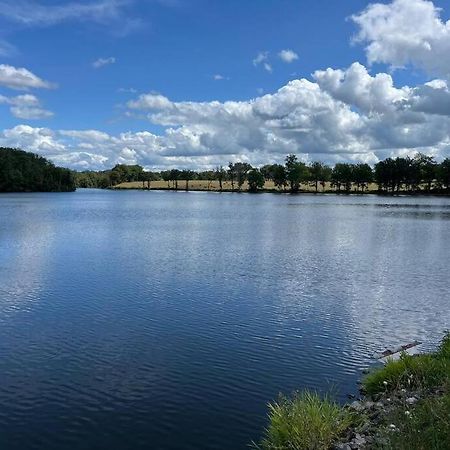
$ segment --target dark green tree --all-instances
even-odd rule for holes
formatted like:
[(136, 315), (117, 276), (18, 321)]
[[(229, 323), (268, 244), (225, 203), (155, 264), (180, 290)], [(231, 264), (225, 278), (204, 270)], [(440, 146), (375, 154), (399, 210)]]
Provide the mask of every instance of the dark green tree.
[(247, 176), (248, 180), (249, 191), (252, 192), (257, 192), (258, 190), (263, 188), (265, 183), (265, 179), (264, 176), (259, 169), (254, 168), (249, 171)]
[(234, 192), (234, 184), (236, 172), (234, 163), (230, 162), (228, 166), (228, 171), (227, 171), (229, 179), (231, 182), (232, 189)]
[(221, 166), (218, 166), (215, 170), (215, 176), (219, 183), (219, 188), (221, 192), (223, 189), (223, 182), (226, 178), (226, 173), (225, 169)]
[(308, 179), (308, 173), (307, 166), (303, 162), (299, 162), (297, 156), (293, 154), (286, 156), (285, 165), (286, 177), (290, 187), (292, 193), (298, 192), (300, 188), (300, 184)]
[(357, 185), (357, 191), (361, 190), (363, 192), (367, 189), (369, 184), (373, 181), (373, 170), (368, 164), (360, 163), (352, 166), (352, 173), (353, 171), (352, 181)]
[(353, 172), (352, 165), (347, 163), (337, 163), (333, 169), (331, 177), (332, 185), (336, 187), (338, 192), (341, 192), (341, 188), (343, 185), (346, 192), (348, 194), (351, 190), (353, 176)]
[(321, 184), (323, 189), (324, 189), (325, 184), (330, 178), (331, 173), (331, 169), (327, 166), (320, 162), (313, 162), (309, 167), (309, 180), (315, 188), (315, 192), (317, 193), (319, 184)]
[(75, 178), (73, 173), (67, 169), (56, 167), (48, 160), (35, 154), (16, 149), (6, 148), (0, 148), (0, 192), (63, 192), (75, 191), (76, 187)]
[(194, 179), (196, 174), (195, 173), (194, 171), (190, 170), (182, 170), (179, 175), (180, 179), (185, 180), (185, 190), (188, 191), (189, 189), (189, 181)]
[(287, 180), (285, 167), (279, 164), (275, 164), (274, 166), (273, 164), (273, 181), (276, 187), (281, 190), (281, 189), (285, 190), (287, 184)]
[(446, 158), (438, 167), (437, 170), (437, 178), (440, 185), (448, 191), (446, 192), (450, 192), (450, 158)]
[(234, 171), (236, 178), (238, 186), (238, 190), (241, 191), (243, 185), (247, 178), (248, 171), (249, 172), (252, 168), (252, 167), (249, 163), (236, 162), (234, 165)]

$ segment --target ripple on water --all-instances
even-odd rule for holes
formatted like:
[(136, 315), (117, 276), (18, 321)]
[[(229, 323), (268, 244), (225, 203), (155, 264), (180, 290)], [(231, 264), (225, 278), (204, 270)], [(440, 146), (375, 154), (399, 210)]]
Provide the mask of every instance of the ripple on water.
[(0, 196), (0, 209), (9, 213), (0, 217), (0, 443), (2, 449), (160, 448), (213, 449), (245, 448), (252, 439), (257, 439), (265, 423), (266, 403), (282, 393), (307, 387), (324, 391), (332, 388), (341, 399), (355, 390), (361, 369), (373, 363), (373, 352), (417, 339), (432, 347), (449, 324), (447, 271), (450, 252), (450, 230), (446, 223), (450, 199), (432, 199), (357, 197), (195, 195), (170, 193), (81, 191), (74, 194), (38, 194), (20, 198), (15, 195)]

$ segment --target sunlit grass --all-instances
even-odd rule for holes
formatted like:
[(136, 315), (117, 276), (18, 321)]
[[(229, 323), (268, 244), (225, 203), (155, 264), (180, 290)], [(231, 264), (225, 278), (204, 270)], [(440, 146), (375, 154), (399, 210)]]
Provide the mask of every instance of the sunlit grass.
[[(373, 448), (392, 450), (450, 450), (450, 334), (448, 331), (436, 352), (429, 354), (411, 356), (404, 353), (398, 361), (390, 360), (385, 366), (370, 373), (363, 379), (363, 386), (368, 395), (382, 394), (376, 422), (372, 423)], [(327, 396), (323, 397), (313, 392), (305, 391), (289, 397), (280, 396), (279, 401), (269, 404), (269, 424), (259, 445), (254, 444), (255, 448), (262, 450), (326, 450), (341, 442), (346, 442), (355, 430), (366, 429), (371, 417), (366, 411), (356, 412), (352, 408), (342, 407)], [(416, 395), (412, 402), (407, 401), (407, 395)]]
[(317, 393), (307, 391), (295, 394), (292, 398), (281, 396), (278, 401), (269, 405), (269, 425), (265, 432), (265, 435), (260, 445), (255, 447), (266, 450), (287, 449), (295, 450), (312, 449), (317, 450), (328, 449), (350, 426), (354, 420), (354, 416), (350, 411), (343, 408), (328, 397), (321, 398)]
[(443, 339), (439, 348), (435, 353), (411, 356), (405, 353), (397, 361), (389, 360), (384, 367), (375, 370), (368, 374), (363, 380), (363, 389), (367, 394), (372, 395), (385, 392), (398, 390), (403, 388), (410, 389), (422, 389), (440, 385), (448, 381), (450, 376), (450, 333), (447, 333)]

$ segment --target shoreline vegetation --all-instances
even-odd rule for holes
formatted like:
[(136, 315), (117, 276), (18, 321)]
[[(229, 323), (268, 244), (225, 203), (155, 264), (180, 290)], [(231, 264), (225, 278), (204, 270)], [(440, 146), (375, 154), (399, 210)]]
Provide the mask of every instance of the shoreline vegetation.
[(72, 192), (76, 190), (75, 175), (68, 169), (57, 167), (52, 163), (46, 159), (37, 155), (17, 149), (5, 148), (0, 147), (0, 192)]
[(322, 397), (316, 393), (308, 391), (295, 393), (290, 397), (280, 396), (278, 400), (269, 404), (268, 424), (261, 442), (257, 444), (253, 443), (253, 448), (261, 450), (347, 450), (370, 449), (409, 450), (448, 450), (450, 443), (450, 332), (446, 332), (437, 350), (431, 353), (412, 355), (403, 352), (398, 360), (388, 359), (385, 365), (371, 370), (363, 377), (361, 385), (361, 398), (345, 405), (341, 406), (329, 396)]
[(337, 163), (333, 168), (320, 162), (302, 163), (294, 153), (285, 157), (285, 165), (277, 164), (270, 164), (257, 168), (242, 162), (230, 163), (227, 168), (220, 166), (208, 171), (198, 171), (174, 169), (158, 172), (145, 171), (141, 165), (117, 165), (109, 171), (93, 172), (76, 172), (75, 177), (79, 188), (133, 189), (152, 190), (236, 192), (326, 193), (361, 194), (417, 194), (450, 195), (450, 157), (439, 163), (434, 158), (419, 153), (413, 158), (389, 158), (378, 163), (373, 167), (364, 163)]
[(238, 192), (315, 193), (409, 195), (450, 195), (450, 157), (439, 163), (432, 157), (419, 153), (414, 157), (389, 158), (378, 163), (373, 167), (364, 163), (336, 163), (333, 168), (320, 162), (304, 163), (294, 154), (286, 156), (284, 165), (278, 164), (268, 164), (258, 168), (242, 162), (229, 163), (227, 168), (220, 166), (213, 170), (199, 171), (173, 169), (159, 172), (144, 170), (143, 166), (119, 164), (107, 171), (84, 171), (80, 172), (58, 167), (43, 157), (17, 149), (0, 148), (0, 192), (69, 192), (79, 188), (124, 189), (191, 191)]

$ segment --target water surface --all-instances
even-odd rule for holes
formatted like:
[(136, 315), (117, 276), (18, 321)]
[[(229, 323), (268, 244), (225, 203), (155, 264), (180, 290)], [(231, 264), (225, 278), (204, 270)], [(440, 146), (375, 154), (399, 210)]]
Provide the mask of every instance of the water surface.
[(439, 198), (381, 197), (161, 192), (122, 192), (84, 190), (65, 194), (9, 194), (0, 196), (0, 449), (244, 449), (252, 439), (258, 439), (265, 424), (266, 403), (280, 393), (302, 388), (333, 389), (340, 400), (354, 391), (362, 368), (371, 365), (373, 352), (419, 339), (431, 348), (450, 325), (449, 298), (450, 228), (450, 199)]

